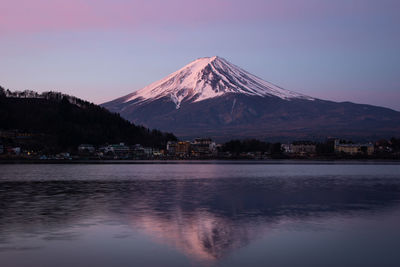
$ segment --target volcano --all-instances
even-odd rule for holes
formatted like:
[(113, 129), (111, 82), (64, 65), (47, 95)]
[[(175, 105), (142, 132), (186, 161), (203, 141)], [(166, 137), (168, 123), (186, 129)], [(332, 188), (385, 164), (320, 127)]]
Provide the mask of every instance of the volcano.
[(386, 108), (348, 102), (336, 102), (319, 99), (285, 89), (264, 80), (219, 57), (207, 57), (197, 59), (174, 73), (137, 91), (101, 105), (106, 108), (137, 124), (172, 132), (180, 138), (210, 137), (219, 141), (223, 141), (235, 138), (253, 138), (273, 140), (322, 139), (329, 137), (346, 138), (360, 140), (371, 140), (396, 136), (400, 133), (400, 112)]

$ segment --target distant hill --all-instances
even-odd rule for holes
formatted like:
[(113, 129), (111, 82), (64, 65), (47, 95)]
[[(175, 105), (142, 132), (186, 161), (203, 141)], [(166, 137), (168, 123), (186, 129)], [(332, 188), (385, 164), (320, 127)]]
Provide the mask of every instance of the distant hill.
[(164, 78), (130, 94), (101, 105), (112, 111), (120, 113), (122, 117), (139, 124), (167, 131), (171, 131), (179, 137), (184, 139), (200, 136), (207, 136), (219, 141), (226, 141), (232, 139), (254, 138), (271, 141), (318, 139), (323, 140), (327, 137), (334, 137), (366, 141), (398, 136), (400, 131), (400, 112), (386, 108), (347, 102), (336, 102), (319, 99), (284, 89), (261, 79), (222, 58), (216, 57), (198, 59)]
[(59, 149), (76, 148), (79, 144), (86, 143), (97, 145), (108, 143), (115, 143), (124, 142), (128, 144), (141, 144), (146, 146), (159, 147), (163, 147), (168, 140), (176, 140), (176, 137), (172, 134), (146, 128), (141, 126), (137, 126), (122, 118), (118, 114), (112, 113), (102, 107), (74, 97), (56, 92), (48, 92), (40, 94), (32, 91), (16, 92), (11, 92), (0, 87), (0, 131), (18, 130), (18, 131), (32, 134), (36, 139), (40, 139), (41, 145)]

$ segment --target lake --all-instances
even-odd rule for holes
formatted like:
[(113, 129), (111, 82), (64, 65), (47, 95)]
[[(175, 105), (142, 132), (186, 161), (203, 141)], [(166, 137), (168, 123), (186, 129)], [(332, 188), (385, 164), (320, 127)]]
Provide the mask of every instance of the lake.
[(253, 164), (249, 162), (201, 162), (189, 164), (183, 162), (172, 164), (0, 164), (0, 267), (58, 267), (165, 266), (322, 266), (326, 267), (373, 266), (400, 266), (400, 165), (395, 163), (356, 163), (349, 164), (320, 162), (304, 164), (293, 162), (278, 162), (271, 164)]

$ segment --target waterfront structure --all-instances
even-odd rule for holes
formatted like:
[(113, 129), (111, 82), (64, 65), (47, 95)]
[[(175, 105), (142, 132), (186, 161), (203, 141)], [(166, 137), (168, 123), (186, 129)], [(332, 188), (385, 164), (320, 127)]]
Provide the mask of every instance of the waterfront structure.
[(296, 154), (315, 154), (316, 152), (316, 147), (315, 143), (307, 141), (301, 141), (297, 142), (293, 142), (292, 147), (292, 152)]
[(362, 144), (345, 144), (340, 142), (340, 140), (335, 140), (334, 149), (336, 153), (344, 153), (352, 155), (359, 154), (363, 154), (372, 155), (374, 152), (374, 146), (372, 143)]
[(125, 143), (121, 143), (119, 144), (113, 144), (108, 147), (110, 147), (112, 152), (113, 152), (115, 156), (120, 157), (128, 157), (130, 151), (129, 147), (124, 144)]
[(312, 142), (308, 141), (297, 141), (290, 144), (283, 144), (282, 143), (281, 148), (284, 153), (290, 154), (303, 155), (315, 154), (316, 152), (316, 144)]
[(176, 152), (177, 144), (177, 142), (172, 141), (168, 141), (167, 144), (167, 151), (168, 155), (172, 155), (174, 156)]
[(214, 152), (216, 152), (216, 144), (209, 138), (197, 138), (191, 142), (187, 141), (171, 142), (173, 141), (167, 142), (167, 151), (168, 155), (172, 156), (183, 157), (190, 157), (188, 156), (196, 157), (201, 157), (213, 155)]
[(189, 154), (189, 153), (191, 146), (190, 142), (186, 141), (181, 141), (177, 143), (176, 150), (175, 152), (176, 156), (182, 157), (190, 155)]
[(215, 142), (211, 141), (213, 140), (209, 138), (196, 138), (191, 144), (191, 153), (193, 156), (197, 156), (197, 157), (209, 155), (216, 151), (216, 146)]
[(93, 145), (89, 144), (82, 144), (78, 146), (78, 152), (81, 154), (88, 154), (86, 153), (93, 154), (95, 151), (95, 147)]
[(293, 153), (292, 146), (292, 144), (282, 144), (281, 147), (281, 149), (283, 152), (288, 154)]
[(143, 150), (144, 151), (144, 155), (148, 158), (152, 157), (153, 155), (153, 148), (149, 147), (144, 147)]

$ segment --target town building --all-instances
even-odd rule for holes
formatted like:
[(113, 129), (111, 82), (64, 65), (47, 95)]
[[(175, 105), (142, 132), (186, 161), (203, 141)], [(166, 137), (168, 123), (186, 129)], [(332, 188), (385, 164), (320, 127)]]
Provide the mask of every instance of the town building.
[(216, 151), (216, 146), (215, 142), (211, 141), (213, 140), (209, 138), (196, 138), (191, 144), (191, 154), (194, 156), (198, 157), (210, 155)]
[(130, 150), (128, 146), (127, 146), (123, 143), (119, 143), (121, 144), (115, 144), (109, 145), (109, 150), (111, 150), (114, 154), (116, 156), (120, 158), (127, 158), (129, 155)]
[(312, 142), (308, 141), (299, 141), (297, 142), (293, 142), (292, 147), (292, 153), (297, 154), (302, 154), (300, 155), (309, 154), (315, 154), (316, 152), (316, 144)]
[(143, 159), (145, 157), (144, 148), (139, 144), (137, 144), (132, 147), (131, 148), (133, 159)]
[(82, 144), (78, 146), (78, 150), (79, 154), (93, 154), (95, 151), (95, 147), (93, 145), (89, 144)]
[(178, 142), (176, 147), (175, 154), (176, 156), (183, 157), (188, 156), (190, 151), (190, 146), (191, 146), (190, 142), (186, 141), (182, 141)]
[(183, 157), (190, 157), (188, 156), (197, 157), (209, 156), (215, 153), (216, 155), (216, 144), (211, 139), (207, 138), (197, 138), (191, 142), (187, 141), (171, 142), (171, 141), (167, 143), (167, 151), (168, 155), (172, 156)]
[(374, 145), (370, 143), (364, 144), (357, 144), (341, 143), (340, 140), (335, 140), (334, 149), (336, 153), (344, 153), (352, 155), (359, 154), (363, 154), (372, 155), (374, 152)]
[(176, 152), (177, 144), (177, 142), (172, 141), (168, 141), (167, 144), (167, 151), (168, 155), (170, 155), (174, 156)]
[(163, 150), (157, 149), (153, 149), (153, 156), (155, 157), (159, 157), (163, 156)]
[(306, 155), (315, 154), (316, 152), (316, 144), (312, 142), (308, 141), (297, 141), (290, 144), (282, 144), (281, 147), (282, 151), (287, 154)]
[(153, 155), (153, 148), (149, 147), (144, 147), (143, 149), (145, 157), (147, 158), (151, 158)]
[(293, 153), (292, 146), (292, 144), (283, 144), (282, 143), (281, 148), (283, 152), (288, 154)]

